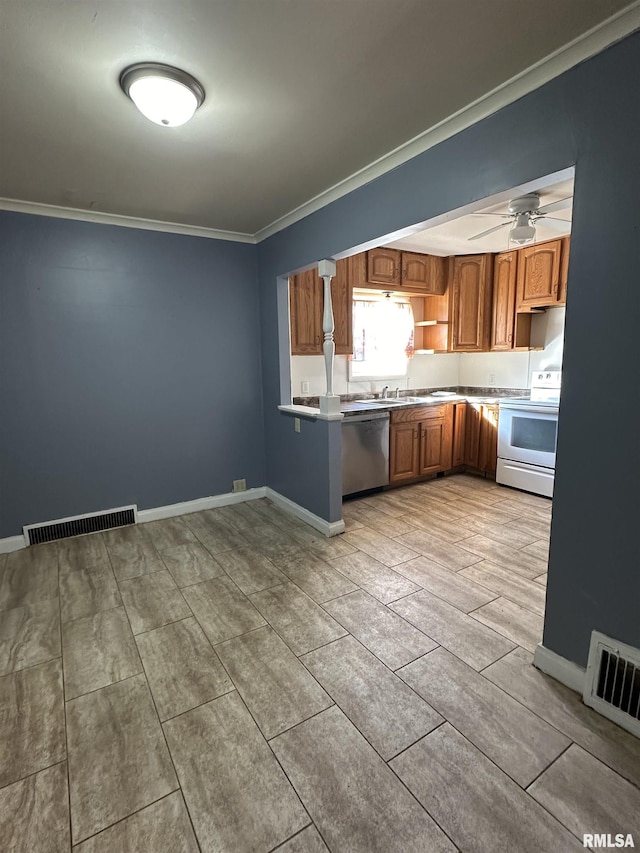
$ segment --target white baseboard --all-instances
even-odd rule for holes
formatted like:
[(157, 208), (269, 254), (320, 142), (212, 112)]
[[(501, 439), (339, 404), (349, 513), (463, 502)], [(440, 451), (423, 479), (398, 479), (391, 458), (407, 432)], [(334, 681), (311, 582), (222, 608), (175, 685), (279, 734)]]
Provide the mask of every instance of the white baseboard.
[(157, 520), (198, 512), (204, 510), (257, 499), (265, 497), (265, 487), (259, 487), (240, 492), (226, 493), (171, 505), (167, 505), (144, 510), (137, 510), (137, 521), (142, 523)]
[(543, 672), (549, 675), (572, 690), (577, 691), (582, 697), (584, 686), (586, 670), (538, 643), (534, 655), (534, 665)]
[(303, 521), (326, 536), (331, 537), (344, 532), (345, 528), (344, 520), (329, 522), (289, 499), (268, 487), (265, 487), (265, 496), (280, 508)]
[(26, 547), (26, 540), (24, 535), (20, 535), (1, 539), (0, 540), (0, 554), (9, 553)]
[[(328, 537), (342, 533), (345, 529), (344, 521), (329, 522), (267, 487), (259, 487), (240, 492), (227, 493), (149, 509), (136, 510), (136, 522), (141, 523), (194, 513), (204, 510), (267, 497), (286, 512), (300, 519)], [(28, 543), (23, 535), (0, 539), (0, 554), (7, 553), (26, 547)]]

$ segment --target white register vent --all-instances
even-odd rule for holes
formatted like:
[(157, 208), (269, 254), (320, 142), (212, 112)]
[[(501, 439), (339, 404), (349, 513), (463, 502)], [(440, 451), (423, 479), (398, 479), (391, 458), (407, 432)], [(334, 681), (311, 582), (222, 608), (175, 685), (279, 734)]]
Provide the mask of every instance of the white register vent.
[(597, 631), (592, 632), (583, 697), (583, 701), (592, 708), (640, 738), (640, 650), (617, 641)]
[(133, 505), (94, 513), (90, 513), (23, 527), (23, 531), (27, 544), (31, 545), (58, 540), (64, 538), (107, 530), (113, 528), (136, 523), (137, 505)]

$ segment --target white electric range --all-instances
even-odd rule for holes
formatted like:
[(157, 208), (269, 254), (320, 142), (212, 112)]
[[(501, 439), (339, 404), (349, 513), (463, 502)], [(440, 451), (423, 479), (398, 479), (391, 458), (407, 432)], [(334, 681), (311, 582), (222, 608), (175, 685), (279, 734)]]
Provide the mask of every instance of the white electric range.
[(496, 482), (552, 498), (554, 481), (558, 417), (561, 381), (561, 371), (535, 371), (531, 378), (531, 396), (524, 398), (504, 398), (499, 401), (498, 444), (498, 457), (496, 475)]

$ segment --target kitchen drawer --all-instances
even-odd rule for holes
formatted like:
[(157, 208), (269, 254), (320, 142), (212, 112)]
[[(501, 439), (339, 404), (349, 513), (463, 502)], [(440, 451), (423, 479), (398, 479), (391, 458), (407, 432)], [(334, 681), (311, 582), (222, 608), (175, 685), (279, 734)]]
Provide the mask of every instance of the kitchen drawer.
[(400, 409), (393, 409), (390, 414), (391, 424), (423, 421), (435, 418), (445, 418), (447, 411), (448, 404), (443, 405), (423, 406), (416, 406)]

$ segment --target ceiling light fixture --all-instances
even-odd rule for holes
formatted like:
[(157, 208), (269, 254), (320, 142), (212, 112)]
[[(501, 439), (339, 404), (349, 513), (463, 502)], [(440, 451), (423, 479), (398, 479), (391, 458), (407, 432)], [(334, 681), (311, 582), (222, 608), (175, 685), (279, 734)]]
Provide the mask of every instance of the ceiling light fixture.
[(528, 211), (517, 215), (515, 220), (515, 224), (509, 233), (509, 238), (511, 242), (521, 245), (531, 242), (534, 238), (537, 231), (532, 223)]
[(145, 117), (157, 124), (169, 127), (179, 126), (189, 121), (205, 99), (204, 89), (198, 81), (183, 70), (166, 65), (154, 63), (139, 63), (125, 69), (120, 78), (120, 84), (123, 90)]

